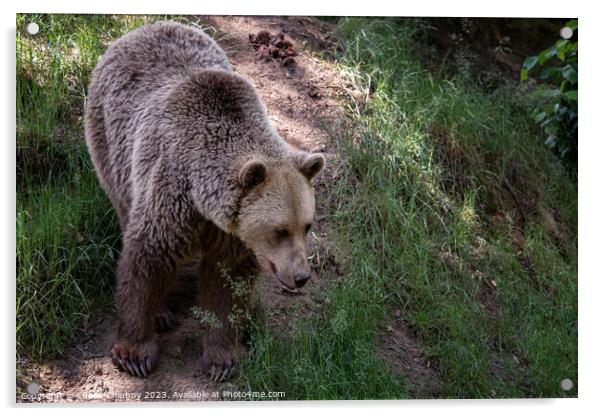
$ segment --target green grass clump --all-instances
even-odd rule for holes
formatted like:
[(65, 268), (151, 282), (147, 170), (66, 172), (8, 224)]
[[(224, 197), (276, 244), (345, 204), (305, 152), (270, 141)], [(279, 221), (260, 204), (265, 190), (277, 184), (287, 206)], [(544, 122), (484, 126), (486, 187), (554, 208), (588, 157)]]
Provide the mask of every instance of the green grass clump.
[(347, 275), (343, 285), (318, 294), (323, 303), (320, 312), (300, 314), (297, 310), (288, 310), (288, 315), (293, 317), (288, 331), (268, 326), (265, 317), (259, 315), (252, 322), (249, 357), (242, 362), (240, 385), (253, 391), (281, 391), (286, 393), (286, 400), (381, 399), (410, 398), (409, 394), (402, 389), (403, 380), (392, 374), (378, 353), (376, 347), (377, 328), (383, 317), (383, 305), (374, 299), (382, 300), (383, 293), (378, 293), (379, 288), (371, 286), (369, 280), (361, 280), (358, 275)]
[[(337, 27), (345, 50), (339, 61), (341, 68), (364, 98), (351, 105), (356, 130), (340, 137), (342, 179), (330, 186), (328, 198), (336, 201), (336, 209), (330, 212), (335, 231), (340, 235), (336, 245), (347, 252), (343, 284), (332, 288), (326, 297), (332, 302), (283, 340), (273, 341), (274, 333), (257, 329), (254, 349), (243, 378), (251, 387), (285, 389), (299, 398), (407, 397), (414, 387), (384, 371), (373, 340), (382, 325), (395, 319), (386, 313), (393, 308), (401, 310), (401, 317), (413, 330), (425, 356), (435, 364), (439, 379), (438, 397), (475, 398), (498, 397), (557, 397), (577, 395), (576, 391), (562, 392), (559, 382), (566, 377), (577, 381), (577, 253), (576, 238), (577, 188), (558, 161), (538, 141), (530, 118), (531, 94), (510, 83), (492, 92), (481, 91), (465, 72), (452, 79), (426, 71), (418, 60), (416, 36), (422, 29), (417, 20), (383, 19), (341, 19)], [(348, 329), (337, 335), (330, 326), (342, 313)], [(552, 211), (563, 232), (553, 234), (545, 222)], [(363, 365), (367, 362), (379, 371), (367, 373)]]
[[(530, 104), (512, 84), (491, 95), (483, 92), (463, 78), (444, 79), (423, 71), (415, 57), (414, 33), (421, 28), (408, 21), (351, 19), (340, 25), (348, 48), (342, 64), (357, 75), (359, 89), (366, 88), (366, 75), (375, 86), (372, 98), (361, 117), (355, 143), (348, 141), (345, 152), (356, 185), (338, 216), (340, 224), (355, 238), (349, 240), (358, 253), (352, 256), (352, 269), (363, 269), (368, 264), (381, 276), (387, 276), (386, 287), (405, 318), (415, 330), (428, 356), (439, 364), (443, 396), (467, 397), (563, 396), (558, 383), (566, 377), (576, 380), (576, 315), (577, 311), (576, 236), (576, 188), (555, 158), (536, 140), (528, 109)], [(563, 242), (555, 241), (546, 230), (544, 215), (554, 209), (566, 228)], [(513, 218), (500, 230), (492, 226), (492, 217), (504, 214)], [(512, 243), (517, 234), (526, 240), (521, 244)], [(368, 256), (377, 246), (378, 256)]]
[(88, 316), (90, 302), (105, 303), (112, 290), (112, 276), (117, 253), (116, 249), (119, 233), (112, 208), (98, 186), (93, 172), (88, 163), (87, 167), (73, 173), (75, 177), (62, 180), (57, 183), (30, 184), (27, 189), (19, 193), (17, 203), (17, 297), (16, 301), (17, 329), (17, 351), (34, 357), (51, 356), (64, 353), (77, 328)]

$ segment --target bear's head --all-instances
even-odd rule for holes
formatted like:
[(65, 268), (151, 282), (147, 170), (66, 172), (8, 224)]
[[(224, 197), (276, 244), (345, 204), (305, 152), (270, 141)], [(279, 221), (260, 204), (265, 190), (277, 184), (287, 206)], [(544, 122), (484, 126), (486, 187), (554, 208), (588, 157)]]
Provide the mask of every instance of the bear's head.
[(292, 162), (267, 162), (257, 159), (248, 160), (240, 169), (238, 177), (239, 183), (245, 190), (246, 195), (239, 211), (237, 235), (254, 253), (263, 272), (276, 277), (286, 289), (293, 290), (303, 286), (311, 276), (311, 271), (307, 257), (306, 239), (314, 219), (315, 201), (312, 179), (324, 168), (325, 160), (322, 155), (299, 152), (292, 158)]

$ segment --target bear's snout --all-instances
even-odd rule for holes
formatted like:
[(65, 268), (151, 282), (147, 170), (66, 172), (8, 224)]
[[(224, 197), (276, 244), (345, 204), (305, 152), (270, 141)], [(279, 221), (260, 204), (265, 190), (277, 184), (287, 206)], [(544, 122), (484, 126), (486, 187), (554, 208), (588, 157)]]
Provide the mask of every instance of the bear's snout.
[(295, 283), (298, 289), (304, 286), (310, 278), (312, 274), (308, 271), (304, 271), (296, 274), (295, 273), (294, 280)]
[(311, 277), (311, 269), (308, 263), (301, 260), (305, 257), (300, 255), (297, 261), (286, 263), (280, 268), (271, 261), (269, 262), (272, 274), (280, 281), (280, 283), (289, 290), (293, 290), (304, 287)]

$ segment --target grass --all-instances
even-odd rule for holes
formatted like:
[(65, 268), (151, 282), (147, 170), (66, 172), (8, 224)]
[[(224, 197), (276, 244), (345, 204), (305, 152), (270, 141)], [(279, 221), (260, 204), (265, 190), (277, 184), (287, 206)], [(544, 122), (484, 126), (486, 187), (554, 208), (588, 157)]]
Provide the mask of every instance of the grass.
[[(242, 364), (238, 385), (253, 390), (285, 391), (288, 399), (384, 399), (422, 396), (475, 398), (576, 396), (577, 389), (564, 393), (558, 385), (566, 377), (577, 383), (577, 186), (538, 138), (529, 116), (533, 103), (530, 91), (509, 83), (486, 93), (466, 70), (451, 77), (444, 68), (436, 74), (425, 69), (418, 58), (421, 25), (417, 20), (344, 18), (337, 21), (337, 35), (344, 50), (338, 58), (339, 69), (364, 97), (348, 108), (354, 128), (332, 136), (342, 161), (336, 166), (340, 180), (327, 184), (327, 192), (318, 198), (326, 203), (336, 251), (344, 277), (322, 291), (320, 308), (293, 319), (289, 333), (270, 327), (262, 314), (252, 321), (252, 352)], [(95, 177), (83, 143), (83, 103), (91, 69), (109, 42), (149, 19), (142, 16), (101, 16), (17, 15), (17, 353), (40, 360), (64, 352), (93, 308), (106, 304), (111, 293), (119, 236), (116, 218)], [(377, 339), (394, 319), (400, 319), (409, 327), (426, 359), (433, 363), (439, 380), (437, 390), (424, 393), (411, 380), (393, 372), (380, 353)], [(37, 21), (43, 30), (35, 38), (20, 34), (25, 22)], [(400, 318), (390, 312), (400, 310)]]

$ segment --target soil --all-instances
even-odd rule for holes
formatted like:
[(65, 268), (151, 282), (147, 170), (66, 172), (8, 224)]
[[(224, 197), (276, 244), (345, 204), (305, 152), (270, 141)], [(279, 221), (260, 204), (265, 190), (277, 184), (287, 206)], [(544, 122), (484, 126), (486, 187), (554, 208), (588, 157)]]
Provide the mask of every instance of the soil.
[[(328, 59), (334, 54), (333, 26), (307, 17), (264, 17), (209, 16), (189, 18), (208, 30), (225, 50), (235, 71), (247, 77), (255, 86), (273, 125), (284, 139), (301, 149), (324, 152), (329, 165), (316, 184), (317, 209), (316, 222), (310, 233), (310, 249), (313, 274), (309, 284), (297, 294), (285, 293), (277, 282), (262, 277), (257, 284), (260, 307), (269, 312), (265, 315), (269, 325), (286, 329), (292, 314), (307, 313), (318, 308), (324, 288), (341, 278), (339, 268), (330, 243), (332, 230), (324, 213), (326, 204), (324, 188), (326, 182), (337, 179), (336, 132), (349, 127), (343, 109), (356, 92)], [(70, 402), (230, 400), (226, 392), (237, 390), (236, 380), (218, 384), (206, 382), (197, 372), (201, 352), (201, 341), (205, 328), (190, 312), (191, 301), (190, 290), (186, 290), (190, 276), (182, 276), (181, 291), (173, 296), (172, 303), (179, 307), (174, 311), (179, 324), (175, 329), (158, 335), (162, 354), (158, 368), (146, 379), (132, 377), (114, 367), (107, 355), (116, 331), (114, 311), (97, 311), (77, 337), (78, 341), (63, 358), (41, 363), (33, 363), (24, 358), (17, 363), (17, 402)], [(383, 356), (395, 371), (402, 373), (417, 385), (419, 398), (429, 396), (436, 388), (436, 373), (421, 353), (413, 336), (401, 319), (395, 319), (391, 330), (385, 330), (382, 339)]]
[[(345, 122), (342, 101), (345, 96), (346, 81), (331, 62), (318, 59), (317, 55), (330, 56), (334, 50), (333, 29), (331, 25), (306, 17), (257, 17), (235, 16), (211, 16), (201, 18), (202, 24), (216, 29), (218, 42), (226, 52), (235, 71), (244, 75), (253, 83), (267, 109), (268, 117), (278, 132), (290, 143), (302, 149), (329, 153), (333, 152), (332, 133), (340, 129), (340, 124)], [(277, 58), (265, 53), (261, 48), (267, 45), (278, 52)], [(287, 57), (294, 59), (294, 64), (284, 64)], [(282, 52), (295, 55), (280, 56)]]

